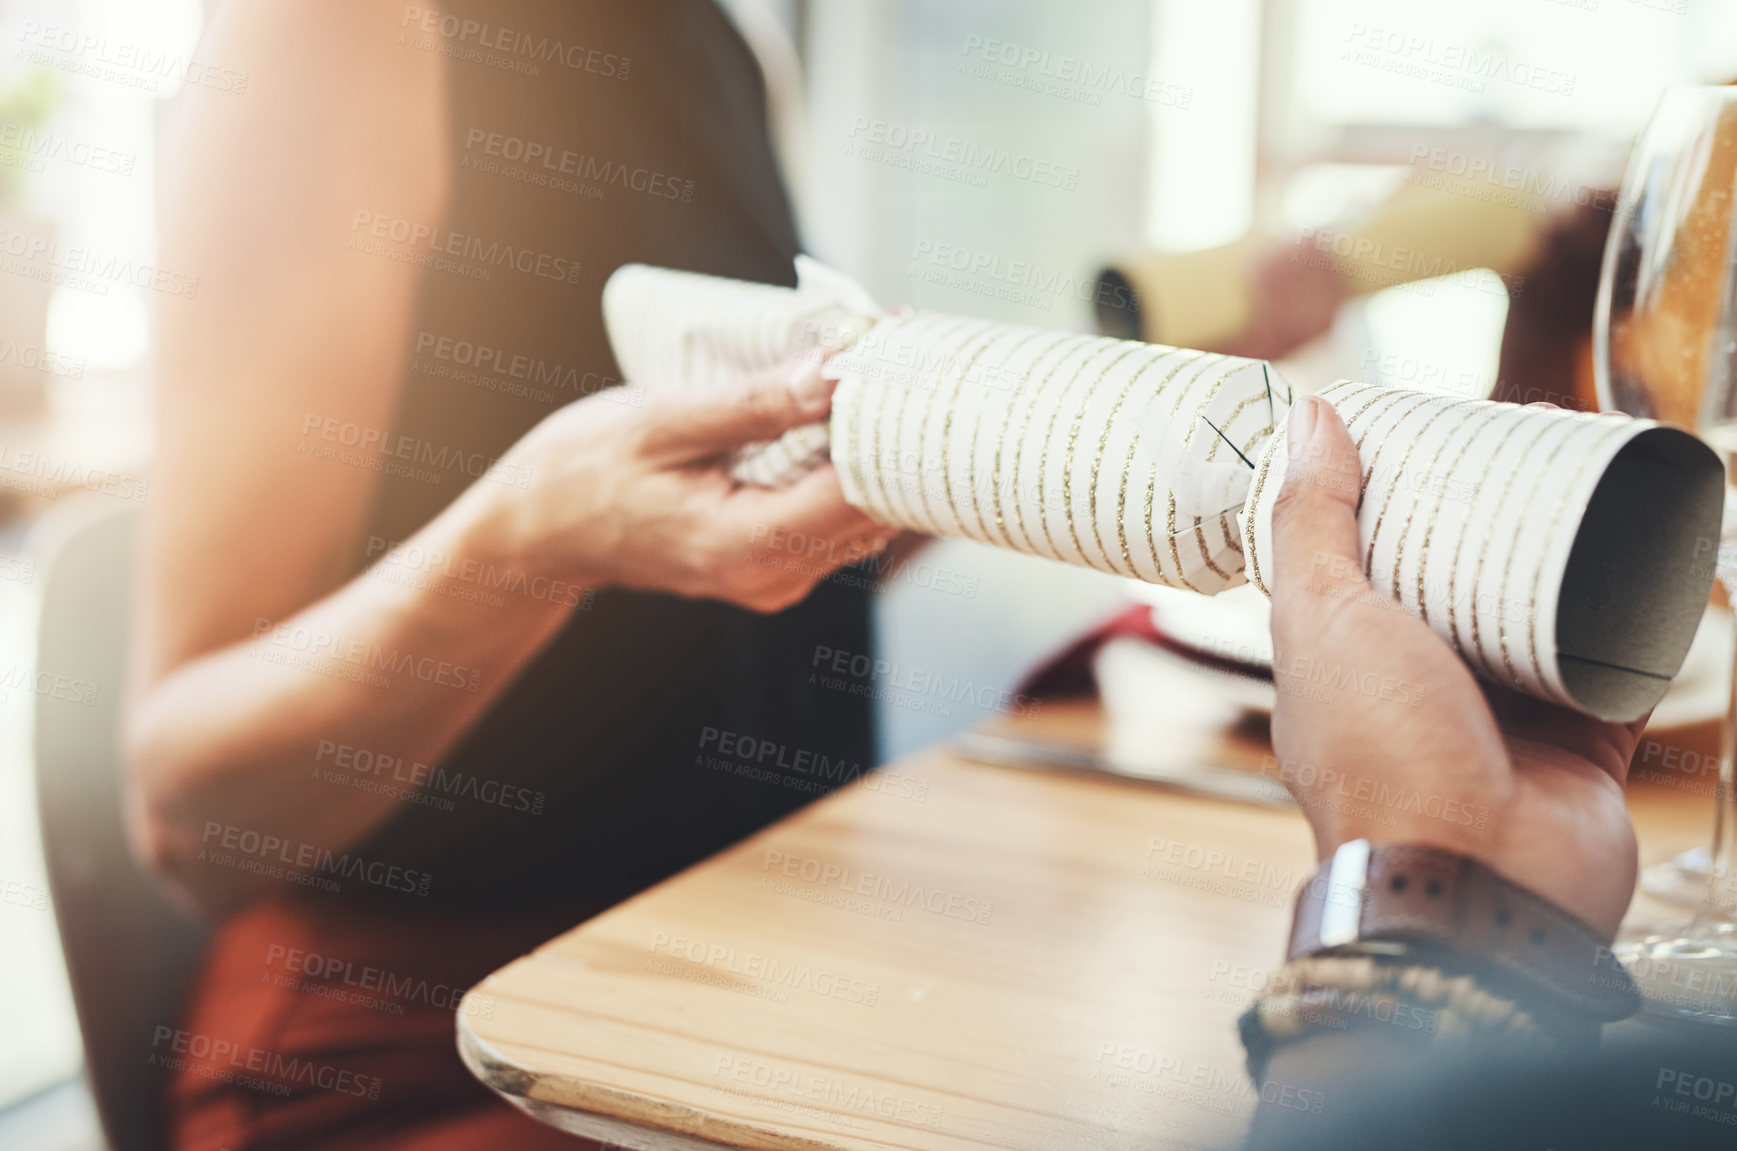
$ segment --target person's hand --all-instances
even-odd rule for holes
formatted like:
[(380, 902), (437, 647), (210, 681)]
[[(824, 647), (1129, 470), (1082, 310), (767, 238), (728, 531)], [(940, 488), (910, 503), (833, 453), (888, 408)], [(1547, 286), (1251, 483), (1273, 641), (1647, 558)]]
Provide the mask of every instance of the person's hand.
[(1301, 242), (1270, 247), (1258, 255), (1247, 272), (1252, 311), (1249, 326), (1221, 350), (1229, 354), (1269, 360), (1281, 358), (1327, 332), (1347, 294), (1345, 281), (1328, 253)]
[(607, 393), (587, 397), (553, 413), (517, 443), (502, 461), (529, 471), (529, 490), (497, 489), (492, 546), (522, 568), (588, 585), (617, 585), (731, 602), (760, 611), (777, 611), (799, 602), (830, 572), (879, 552), (898, 530), (881, 526), (845, 502), (833, 467), (827, 463), (785, 489), (766, 489), (735, 484), (726, 472), (730, 452), (827, 417), (834, 387), (815, 364), (803, 364), (712, 391), (651, 397), (638, 409)]
[(1322, 859), (1348, 840), (1432, 845), (1468, 855), (1584, 919), (1608, 938), (1614, 934), (1634, 890), (1638, 852), (1623, 793), (1628, 767), (1645, 722), (1609, 724), (1478, 681), (1441, 636), (1372, 587), (1363, 573), (1356, 518), (1361, 468), (1355, 447), (1335, 409), (1317, 397), (1304, 397), (1290, 412), (1287, 479), (1274, 508), (1273, 636), (1278, 697), (1272, 732), (1281, 774), (1311, 823)]

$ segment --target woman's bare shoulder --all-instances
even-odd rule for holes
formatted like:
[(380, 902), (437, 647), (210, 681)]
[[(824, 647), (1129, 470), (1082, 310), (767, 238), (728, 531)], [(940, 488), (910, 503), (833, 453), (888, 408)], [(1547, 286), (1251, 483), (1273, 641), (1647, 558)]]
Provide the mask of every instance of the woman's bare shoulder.
[(426, 0), (224, 0), (211, 17), (201, 44), (202, 56), (247, 78), (236, 104), (250, 104), (255, 115), (299, 116), (305, 121), (341, 117), (331, 128), (364, 131), (385, 124), (414, 129), (419, 121), (431, 124), (440, 113), (444, 96), (444, 61), (435, 43), (417, 32), (430, 13), (438, 20), (438, 5)]
[[(394, 416), (420, 275), (417, 263), (363, 250), (355, 231), (361, 213), (437, 223), (445, 213), (448, 167), (443, 58), (397, 40), (405, 4), (380, 0), (228, 0), (212, 20), (199, 50), (201, 59), (246, 79), (240, 90), (183, 89), (168, 132), (161, 173), (160, 244), (165, 265), (185, 269), (201, 283), (198, 298), (165, 307), (160, 315), (159, 418), (164, 429), (146, 553), (154, 574), (155, 666), (161, 669), (246, 635), (252, 620), (285, 617), (341, 583), (375, 485), (371, 467), (341, 465), (308, 450), (311, 425), (389, 429)], [(219, 553), (233, 558), (221, 567), (200, 560)]]

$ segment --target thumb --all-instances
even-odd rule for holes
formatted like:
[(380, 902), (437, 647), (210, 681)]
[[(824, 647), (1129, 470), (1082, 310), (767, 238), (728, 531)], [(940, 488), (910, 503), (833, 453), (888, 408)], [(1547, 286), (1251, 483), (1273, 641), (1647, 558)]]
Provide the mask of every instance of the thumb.
[(1274, 576), (1273, 593), (1275, 630), (1287, 629), (1313, 613), (1310, 608), (1332, 600), (1343, 602), (1370, 589), (1362, 564), (1356, 516), (1361, 496), (1361, 465), (1355, 445), (1337, 411), (1322, 398), (1307, 395), (1292, 406), (1287, 425), (1288, 456), (1284, 482), (1273, 508), (1272, 533)]
[(770, 369), (732, 385), (670, 395), (660, 401), (646, 434), (645, 447), (649, 452), (686, 461), (717, 455), (742, 446), (776, 439), (788, 430), (823, 420), (830, 410), (834, 383), (822, 378), (819, 364), (804, 361), (793, 368)]

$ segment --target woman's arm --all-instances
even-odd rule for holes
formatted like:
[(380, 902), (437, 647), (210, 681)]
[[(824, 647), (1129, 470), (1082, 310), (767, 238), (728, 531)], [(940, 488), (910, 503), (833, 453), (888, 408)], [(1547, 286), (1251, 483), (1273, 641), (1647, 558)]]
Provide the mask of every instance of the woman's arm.
[[(388, 815), (388, 798), (306, 786), (309, 755), (321, 737), (416, 755), (437, 751), (487, 697), (451, 691), (426, 728), (403, 721), (436, 686), (402, 679), (383, 691), (269, 662), (271, 647), (251, 639), (262, 621), (286, 621), (349, 641), (438, 655), (484, 670), (492, 684), (559, 621), (549, 605), (514, 605), (511, 627), (465, 628), (481, 607), (443, 603), (454, 631), (487, 640), (495, 650), (468, 650), (430, 628), (429, 594), (375, 580), (340, 589), (373, 495), (375, 473), (302, 452), (309, 418), (369, 428), (391, 427), (416, 289), (415, 266), (362, 256), (344, 246), (358, 208), (435, 221), (445, 209), (444, 81), (440, 58), (393, 45), (395, 6), (385, 0), (232, 0), (219, 9), (200, 51), (251, 77), (245, 95), (190, 88), (182, 97), (167, 145), (160, 195), (162, 263), (199, 279), (197, 297), (166, 301), (161, 316), (159, 451), (143, 546), (142, 594), (127, 729), (134, 835), (145, 857), (202, 897), (226, 902), (247, 886), (246, 876), (193, 866), (207, 825), (234, 825), (339, 848)], [(449, 519), (437, 533), (459, 547), (462, 530)]]
[(359, 210), (438, 224), (446, 208), (445, 95), (441, 58), (396, 43), (403, 8), (393, 0), (229, 0), (201, 51), (251, 75), (246, 96), (190, 91), (180, 109), (163, 185), (163, 264), (200, 278), (198, 299), (169, 301), (162, 317), (160, 452), (144, 545), (140, 616), (126, 730), (131, 826), (140, 854), (198, 901), (215, 909), (271, 889), (275, 882), (200, 862), (201, 848), (247, 832), (340, 852), (391, 815), (396, 799), (308, 783), (320, 746), (345, 744), (416, 762), (435, 763), (566, 620), (581, 588), (615, 582), (775, 609), (800, 599), (824, 573), (797, 576), (746, 562), (755, 526), (788, 525), (872, 550), (882, 533), (843, 502), (829, 468), (781, 492), (734, 490), (716, 462), (724, 450), (824, 415), (831, 396), (816, 374), (751, 382), (735, 393), (628, 408), (596, 397), (556, 411), (509, 452), (498, 473), (520, 483), (480, 479), (408, 542), (455, 571), (472, 561), (564, 592), (506, 599), (504, 606), (449, 596), (381, 568), (348, 580), (374, 490), (374, 469), (312, 454), (330, 428), (391, 429), (416, 294), (416, 268), (347, 248)]

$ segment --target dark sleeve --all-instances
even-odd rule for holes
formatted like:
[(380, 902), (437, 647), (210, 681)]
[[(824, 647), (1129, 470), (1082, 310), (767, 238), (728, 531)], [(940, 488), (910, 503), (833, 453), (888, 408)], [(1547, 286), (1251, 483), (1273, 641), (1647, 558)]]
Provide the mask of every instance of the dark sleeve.
[(1327, 1034), (1280, 1048), (1269, 1066), (1247, 1146), (1258, 1151), (1341, 1151), (1348, 1148), (1403, 1148), (1407, 1151), (1455, 1151), (1491, 1148), (1631, 1151), (1660, 1147), (1680, 1151), (1737, 1147), (1737, 1036), (1712, 1029), (1666, 1029), (1642, 1020), (1607, 1028), (1602, 1052), (1571, 1053), (1555, 1057), (1521, 1056), (1494, 1046), (1466, 1051), (1385, 1042), (1372, 1032)]

